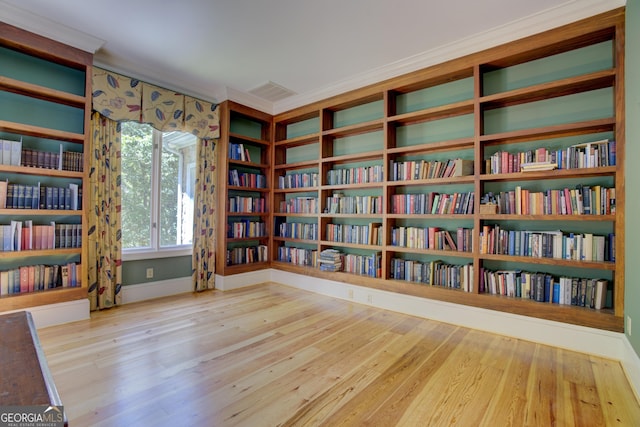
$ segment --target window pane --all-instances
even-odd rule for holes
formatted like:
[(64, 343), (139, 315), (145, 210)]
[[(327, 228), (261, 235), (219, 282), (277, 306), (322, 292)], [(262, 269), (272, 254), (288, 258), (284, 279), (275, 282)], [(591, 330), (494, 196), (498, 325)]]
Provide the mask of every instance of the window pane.
[(153, 129), (148, 125), (144, 125), (132, 122), (121, 123), (122, 129), (121, 139), (122, 145), (121, 159), (122, 163), (122, 245), (123, 249), (142, 248), (151, 248), (151, 187), (153, 148)]
[(194, 181), (193, 166), (195, 162), (197, 137), (187, 133), (177, 132), (168, 132), (163, 134), (162, 141), (161, 165), (160, 226), (160, 247), (180, 245), (188, 245), (192, 243), (193, 221), (193, 191)]

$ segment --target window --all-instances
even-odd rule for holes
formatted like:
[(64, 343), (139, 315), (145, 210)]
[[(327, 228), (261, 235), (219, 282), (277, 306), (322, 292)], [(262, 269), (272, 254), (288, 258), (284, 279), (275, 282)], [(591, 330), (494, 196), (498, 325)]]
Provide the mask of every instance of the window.
[(154, 129), (149, 125), (132, 122), (124, 122), (121, 127), (122, 157), (122, 241), (123, 253), (131, 255), (127, 259), (135, 258), (134, 254), (144, 254), (147, 259), (150, 252), (155, 252), (157, 256), (171, 256), (190, 252), (192, 240), (196, 150), (197, 138), (193, 135), (181, 132), (161, 132)]

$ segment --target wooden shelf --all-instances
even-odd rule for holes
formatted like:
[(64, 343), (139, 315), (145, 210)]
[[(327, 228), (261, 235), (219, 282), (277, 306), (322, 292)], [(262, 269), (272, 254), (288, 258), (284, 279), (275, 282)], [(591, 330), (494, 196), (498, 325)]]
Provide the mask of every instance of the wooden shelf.
[(399, 147), (388, 148), (386, 151), (390, 155), (411, 155), (415, 154), (436, 152), (457, 150), (470, 149), (474, 148), (474, 138), (461, 138), (459, 139), (442, 141), (425, 144), (421, 144)]
[(18, 134), (40, 138), (50, 139), (64, 141), (81, 144), (85, 144), (85, 135), (71, 132), (63, 131), (18, 123), (2, 120), (0, 120), (0, 131)]
[(17, 258), (40, 257), (49, 257), (81, 254), (81, 248), (57, 248), (59, 249), (39, 250), (30, 250), (12, 251), (0, 252), (0, 259), (13, 259)]
[(566, 124), (554, 125), (528, 129), (491, 134), (480, 136), (479, 139), (484, 145), (497, 145), (510, 144), (530, 141), (590, 134), (613, 131), (616, 123), (615, 118), (605, 118), (603, 119), (591, 120)]
[(18, 166), (4, 165), (0, 165), (0, 173), (11, 173), (28, 175), (58, 177), (63, 178), (82, 179), (85, 173), (81, 172), (62, 170), (41, 168), (34, 167)]
[(616, 219), (616, 215), (606, 214), (608, 215), (539, 215), (505, 214), (480, 214), (479, 216), (481, 220), (497, 221), (502, 220), (534, 221), (583, 221), (606, 222), (614, 222)]
[(485, 109), (501, 108), (558, 97), (570, 95), (577, 93), (609, 87), (613, 85), (615, 77), (615, 70), (605, 70), (581, 76), (568, 78), (501, 93), (481, 97), (479, 101)]
[(470, 184), (474, 183), (474, 176), (472, 175), (467, 176), (444, 178), (420, 179), (411, 180), (393, 181), (389, 181), (386, 183), (388, 187), (405, 187), (418, 186), (431, 185), (460, 184)]
[(79, 300), (87, 298), (87, 289), (85, 285), (81, 287), (67, 288), (55, 288), (42, 291), (10, 295), (0, 297), (0, 312), (26, 309), (31, 307)]
[(83, 215), (83, 211), (79, 210), (50, 210), (44, 209), (40, 210), (26, 209), (0, 209), (0, 215), (17, 216), (79, 216)]
[(84, 110), (87, 99), (85, 97), (25, 82), (2, 76), (0, 76), (0, 90), (2, 90), (43, 100), (66, 105)]
[(601, 176), (614, 176), (616, 172), (616, 166), (609, 166), (605, 167), (572, 169), (558, 169), (547, 171), (518, 172), (514, 173), (490, 174), (482, 174), (479, 178), (483, 181), (527, 181), (547, 179), (574, 178), (579, 178)]
[(395, 125), (406, 125), (422, 123), (423, 122), (470, 114), (474, 114), (474, 107), (475, 101), (471, 98), (470, 100), (444, 105), (410, 113), (406, 113), (394, 116), (388, 118), (388, 123)]
[(230, 191), (242, 191), (251, 192), (268, 193), (272, 190), (265, 188), (264, 188), (237, 186), (228, 185), (227, 189)]

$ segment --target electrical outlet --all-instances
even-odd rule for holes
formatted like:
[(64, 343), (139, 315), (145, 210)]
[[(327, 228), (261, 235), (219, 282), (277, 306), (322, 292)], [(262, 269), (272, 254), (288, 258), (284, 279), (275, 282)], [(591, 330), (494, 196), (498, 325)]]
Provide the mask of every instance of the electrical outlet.
[(352, 300), (353, 300), (354, 296), (354, 293), (352, 289), (349, 289), (348, 292), (348, 298)]
[(146, 271), (146, 278), (148, 278), (149, 279), (154, 277), (154, 269), (152, 268), (147, 268)]
[(627, 331), (629, 336), (633, 335), (632, 334), (632, 320), (630, 316), (627, 316)]
[(373, 299), (371, 294), (368, 294), (367, 297), (367, 301), (370, 305), (371, 304), (373, 303)]

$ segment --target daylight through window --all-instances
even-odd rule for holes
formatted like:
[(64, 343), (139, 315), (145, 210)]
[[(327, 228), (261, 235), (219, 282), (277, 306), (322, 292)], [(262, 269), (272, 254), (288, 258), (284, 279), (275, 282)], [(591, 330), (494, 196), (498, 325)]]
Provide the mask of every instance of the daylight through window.
[(190, 247), (192, 242), (194, 187), (197, 137), (183, 132), (160, 132), (145, 124), (127, 122), (122, 124), (122, 244), (124, 253), (159, 251)]

